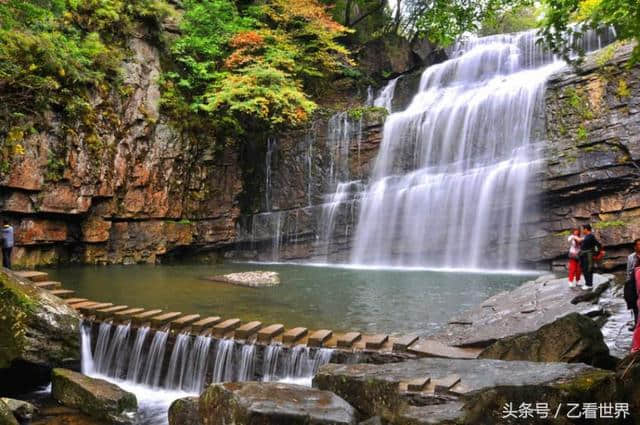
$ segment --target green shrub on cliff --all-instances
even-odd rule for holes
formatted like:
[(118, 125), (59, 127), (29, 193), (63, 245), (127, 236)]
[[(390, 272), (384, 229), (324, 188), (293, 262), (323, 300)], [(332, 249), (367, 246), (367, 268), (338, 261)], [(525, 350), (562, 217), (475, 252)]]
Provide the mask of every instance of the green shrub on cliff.
[(261, 131), (275, 131), (304, 124), (316, 106), (309, 96), (319, 92), (350, 63), (348, 51), (335, 40), (348, 31), (327, 14), (324, 6), (315, 0), (277, 0), (239, 10), (231, 0), (190, 0), (185, 3), (185, 12), (181, 26), (182, 35), (171, 48), (175, 63), (179, 64), (173, 72), (166, 73), (164, 80), (163, 105), (179, 122), (188, 123), (194, 119), (189, 114), (196, 114), (217, 132), (237, 134)]

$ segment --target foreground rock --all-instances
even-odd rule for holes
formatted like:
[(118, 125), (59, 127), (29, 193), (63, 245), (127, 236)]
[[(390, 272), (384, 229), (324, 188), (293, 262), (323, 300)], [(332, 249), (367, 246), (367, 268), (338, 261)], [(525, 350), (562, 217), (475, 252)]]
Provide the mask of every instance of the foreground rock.
[(489, 346), (480, 354), (479, 358), (507, 360), (516, 360), (542, 362), (555, 362), (584, 363), (599, 367), (611, 369), (615, 368), (615, 361), (609, 354), (609, 349), (605, 343), (600, 329), (592, 319), (577, 313), (571, 313), (533, 332), (502, 339)]
[(172, 425), (199, 425), (201, 424), (199, 412), (199, 397), (185, 397), (174, 401), (169, 408), (169, 423)]
[[(565, 278), (558, 279), (550, 275), (525, 283), (514, 290), (497, 294), (476, 307), (460, 314), (451, 320), (443, 331), (432, 337), (449, 345), (464, 347), (486, 347), (502, 339), (537, 331), (541, 327), (550, 324), (559, 318), (572, 313), (578, 313), (589, 316), (601, 315), (604, 311), (592, 301), (572, 303), (576, 297), (581, 295), (581, 291), (569, 288)], [(613, 279), (613, 275), (594, 275), (594, 286), (609, 285)]]
[[(270, 382), (240, 382), (211, 385), (199, 398), (199, 423), (203, 425), (223, 425), (227, 424), (242, 425), (353, 425), (357, 423), (355, 410), (344, 400), (332, 393), (298, 385)], [(187, 399), (182, 402), (173, 402), (169, 413), (170, 425), (194, 424), (197, 422), (184, 422), (184, 418), (192, 416), (193, 402)]]
[(8, 398), (0, 398), (0, 401), (5, 403), (16, 419), (23, 422), (31, 420), (33, 416), (37, 411), (37, 408), (31, 403), (25, 401)]
[(131, 424), (137, 408), (137, 400), (134, 394), (124, 391), (116, 385), (100, 379), (96, 379), (65, 369), (54, 369), (52, 373), (52, 397), (64, 405), (75, 408), (92, 417), (113, 424)]
[(638, 384), (640, 381), (640, 352), (629, 355), (619, 363), (617, 373), (623, 384), (628, 394), (632, 412), (633, 412), (636, 419), (636, 424), (640, 422), (640, 385)]
[(18, 421), (13, 414), (8, 406), (0, 399), (0, 425), (19, 425)]
[[(502, 418), (505, 405), (510, 402), (516, 409), (523, 403), (547, 403), (552, 412), (560, 405), (562, 413), (557, 420), (546, 421), (529, 418), (525, 423), (568, 424), (565, 408), (569, 402), (615, 403), (626, 401), (626, 395), (622, 383), (615, 373), (580, 364), (522, 362), (518, 361), (433, 359), (414, 360), (386, 365), (360, 364), (345, 365), (331, 364), (322, 366), (313, 381), (314, 387), (334, 392), (355, 407), (364, 418), (380, 416), (391, 425), (420, 424), (494, 424), (511, 423)], [(596, 420), (589, 423), (613, 423)]]
[[(38, 289), (31, 283), (21, 279), (5, 269), (0, 269), (0, 342), (0, 388), (12, 381), (12, 388), (15, 392), (21, 384), (27, 384), (30, 379), (29, 373), (23, 370), (34, 365), (46, 367), (56, 367), (80, 361), (79, 315), (58, 298), (43, 290)], [(16, 374), (10, 369), (22, 369)]]
[(204, 279), (217, 282), (228, 283), (241, 286), (254, 287), (270, 287), (280, 285), (280, 280), (278, 272), (260, 271), (256, 271), (254, 272), (244, 272), (213, 276), (204, 277)]

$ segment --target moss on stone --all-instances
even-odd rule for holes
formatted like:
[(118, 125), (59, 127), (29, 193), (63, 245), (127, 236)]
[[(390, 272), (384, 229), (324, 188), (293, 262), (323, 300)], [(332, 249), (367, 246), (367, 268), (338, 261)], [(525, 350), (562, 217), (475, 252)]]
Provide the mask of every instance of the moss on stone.
[(621, 220), (613, 220), (611, 221), (602, 221), (594, 223), (594, 228), (599, 229), (603, 229), (615, 227), (626, 227), (627, 225), (628, 224)]

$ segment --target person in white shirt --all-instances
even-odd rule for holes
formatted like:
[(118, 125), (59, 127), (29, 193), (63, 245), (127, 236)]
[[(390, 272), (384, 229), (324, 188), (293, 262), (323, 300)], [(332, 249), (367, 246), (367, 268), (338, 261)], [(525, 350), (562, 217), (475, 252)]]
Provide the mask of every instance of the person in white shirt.
[(568, 278), (569, 286), (573, 288), (578, 285), (582, 274), (579, 256), (582, 239), (580, 237), (580, 231), (578, 228), (574, 228), (568, 238), (570, 245), (568, 256), (569, 257), (568, 268)]

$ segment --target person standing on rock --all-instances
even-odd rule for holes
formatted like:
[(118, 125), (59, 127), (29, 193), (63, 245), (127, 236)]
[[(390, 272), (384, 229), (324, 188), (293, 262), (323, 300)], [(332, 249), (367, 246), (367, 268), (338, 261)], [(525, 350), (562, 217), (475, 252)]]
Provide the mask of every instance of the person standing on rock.
[(638, 305), (638, 286), (640, 282), (637, 281), (635, 272), (636, 268), (640, 267), (640, 239), (636, 239), (634, 242), (634, 252), (628, 256), (627, 263), (627, 282), (625, 283), (624, 296), (628, 309), (632, 310), (634, 319), (633, 324), (629, 329), (633, 331), (638, 323), (638, 314), (639, 310)]
[(569, 286), (572, 288), (579, 284), (581, 276), (581, 269), (579, 257), (580, 249), (581, 244), (582, 240), (580, 237), (580, 229), (576, 228), (572, 230), (572, 234), (568, 238), (568, 242), (570, 243), (569, 256), (568, 271), (569, 275), (568, 276)]
[[(640, 322), (637, 318), (638, 311), (640, 308), (640, 240), (636, 239), (634, 246), (635, 252), (628, 259), (627, 270), (628, 274), (631, 266), (631, 275), (635, 284), (636, 294), (636, 307), (634, 311), (636, 316), (635, 329), (633, 334), (631, 351), (632, 353), (640, 351)], [(625, 299), (627, 294), (625, 289)], [(635, 258), (631, 257), (635, 256)]]
[(584, 290), (591, 290), (593, 286), (594, 258), (601, 249), (602, 248), (600, 243), (592, 232), (592, 228), (590, 224), (586, 224), (582, 226), (583, 236), (579, 254), (580, 260), (580, 265), (585, 278), (585, 283)]
[(2, 251), (3, 267), (10, 269), (11, 267), (11, 255), (14, 244), (14, 231), (12, 227), (7, 220), (3, 220), (3, 226), (1, 231), (2, 243)]

